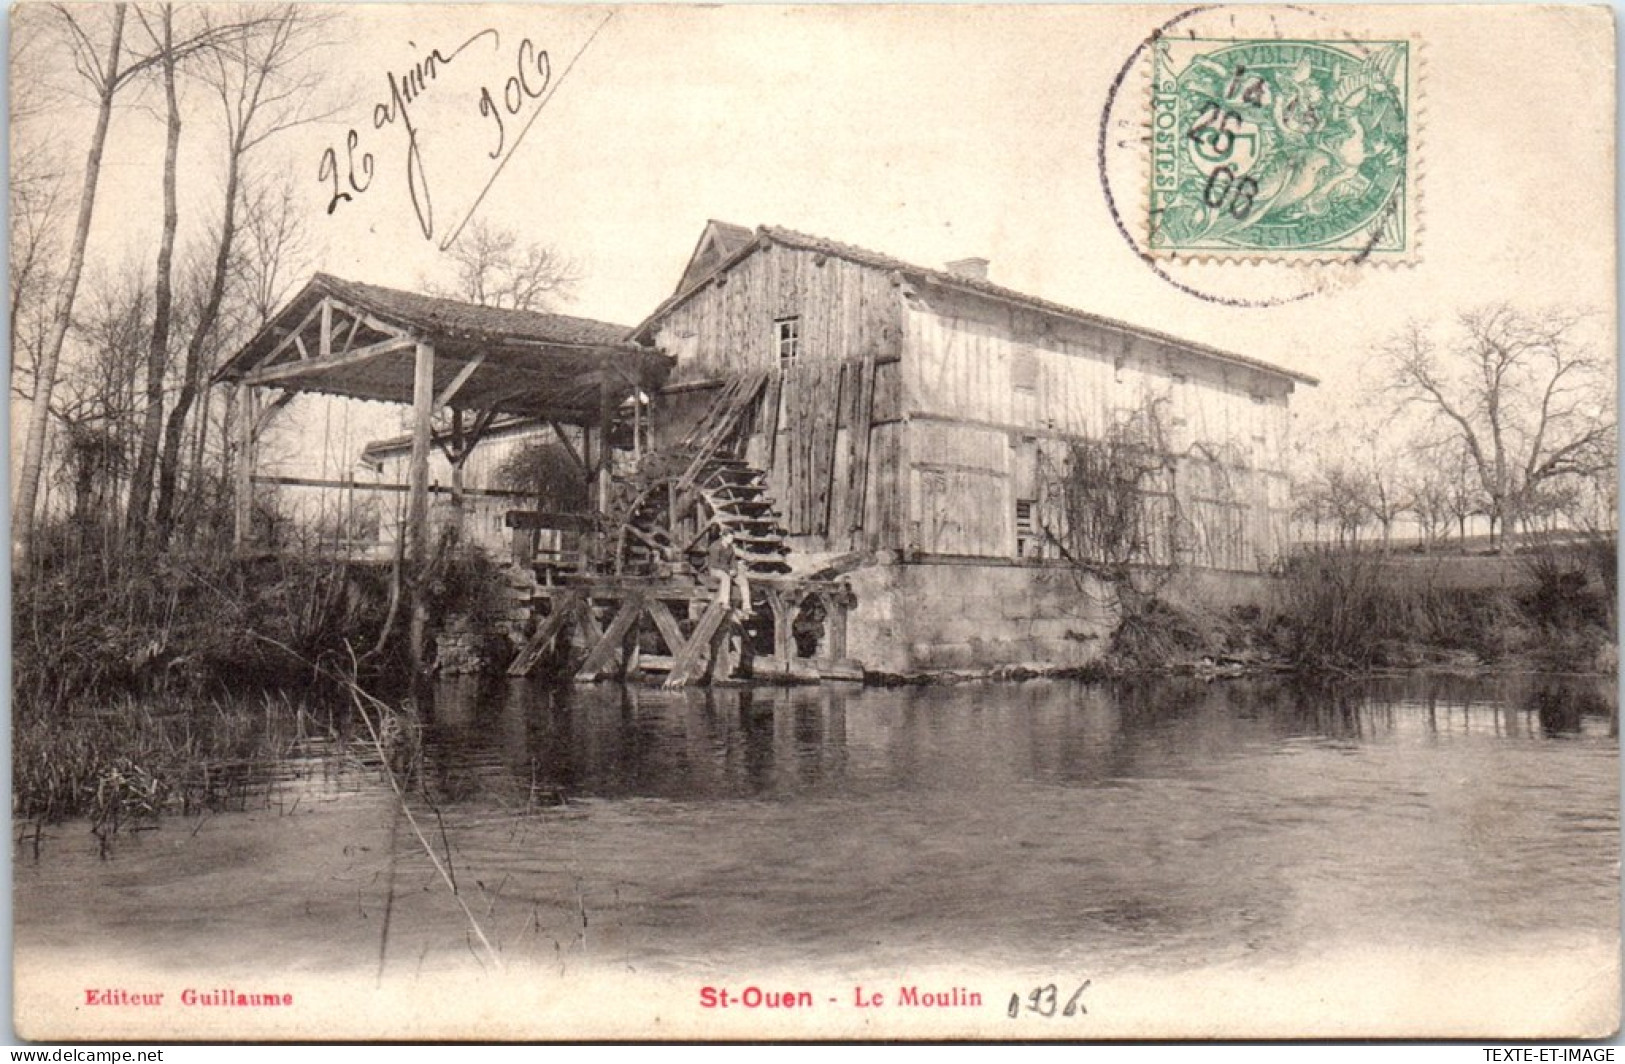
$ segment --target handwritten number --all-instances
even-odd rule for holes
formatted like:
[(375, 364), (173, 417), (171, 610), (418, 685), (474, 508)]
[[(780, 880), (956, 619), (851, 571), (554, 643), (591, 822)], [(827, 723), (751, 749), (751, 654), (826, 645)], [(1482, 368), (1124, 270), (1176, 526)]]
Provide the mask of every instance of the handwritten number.
[(349, 173), (348, 180), (350, 185), (357, 193), (365, 192), (371, 183), (373, 172), (373, 157), (371, 153), (362, 153), (362, 170), (367, 178), (366, 184), (357, 183), (356, 176), (355, 151), (359, 145), (359, 136), (356, 130), (352, 129), (347, 132), (347, 155), (349, 166)]
[(489, 158), (496, 159), (500, 157), (505, 143), (505, 132), (504, 123), (501, 113), (488, 88), (482, 86), (479, 104), (479, 111), (482, 116), (489, 116), (496, 122), (498, 138), (496, 147), (489, 154)]
[(333, 214), (340, 202), (350, 202), (354, 199), (350, 192), (363, 193), (370, 186), (373, 172), (373, 156), (369, 153), (361, 153), (360, 172), (367, 178), (365, 183), (358, 181), (356, 150), (359, 145), (359, 136), (356, 130), (350, 129), (346, 138), (346, 156), (347, 172), (344, 176), (344, 182), (351, 191), (344, 191), (341, 185), (340, 168), (336, 152), (331, 146), (323, 149), (319, 165), (318, 180), (332, 183), (332, 193), (325, 213)]
[[(532, 42), (527, 38), (521, 41), (518, 58), (519, 78), (523, 89), (526, 95), (533, 99), (539, 97), (545, 92), (551, 81), (551, 67), (549, 53), (545, 50), (537, 53)], [(530, 67), (534, 67), (540, 79), (540, 85), (533, 87), (530, 82)]]
[(350, 201), (352, 196), (340, 190), (339, 175), (336, 154), (332, 146), (323, 150), (319, 167), (318, 180), (324, 182), (332, 180), (333, 192), (326, 209), (326, 214), (333, 214), (340, 202)]
[(1244, 219), (1251, 213), (1258, 188), (1257, 183), (1252, 177), (1246, 177), (1237, 183), (1236, 192), (1231, 201), (1230, 210), (1231, 214), (1239, 220)]
[(1250, 81), (1244, 81), (1247, 70), (1246, 66), (1237, 64), (1234, 75), (1225, 93), (1227, 99), (1240, 99), (1243, 103), (1255, 106), (1262, 106), (1266, 101), (1266, 83), (1263, 78), (1255, 75)]
[(1242, 84), (1242, 80), (1246, 72), (1246, 66), (1238, 64), (1235, 69), (1234, 76), (1229, 86), (1226, 91), (1227, 98), (1235, 98), (1240, 90)]
[(1084, 993), (1091, 985), (1091, 980), (1084, 980), (1066, 1001), (1064, 1007), (1060, 1003), (1058, 985), (1052, 983), (1034, 988), (1024, 996), (1019, 992), (1012, 993), (1007, 1008), (1007, 1017), (1017, 1020), (1023, 1011), (1051, 1019), (1058, 1014), (1064, 1017), (1086, 1015), (1088, 1011), (1081, 1000)]

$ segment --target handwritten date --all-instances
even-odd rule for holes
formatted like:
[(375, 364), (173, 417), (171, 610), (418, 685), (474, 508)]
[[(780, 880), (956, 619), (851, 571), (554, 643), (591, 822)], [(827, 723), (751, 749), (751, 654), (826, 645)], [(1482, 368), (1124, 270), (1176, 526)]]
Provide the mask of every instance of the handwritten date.
[[(391, 126), (405, 133), (404, 159), (405, 179), (419, 226), (425, 240), (435, 233), (433, 204), (412, 106), (433, 89), (441, 74), (474, 45), (489, 41), (493, 53), (502, 51), (499, 31), (488, 27), (447, 51), (435, 48), (403, 70), (387, 72), (387, 95), (371, 105), (372, 131), (380, 132)], [(494, 92), (490, 80), (482, 84), (475, 102), (480, 116), (495, 122), (496, 145), (488, 157), (499, 160), (509, 143), (505, 121), (520, 114), (527, 104), (544, 96), (552, 80), (551, 58), (528, 37), (521, 40), (513, 56), (513, 70)], [(328, 215), (374, 185), (375, 153), (363, 149), (362, 132), (352, 127), (344, 135), (342, 148), (330, 146), (322, 150), (317, 175), (329, 192)]]

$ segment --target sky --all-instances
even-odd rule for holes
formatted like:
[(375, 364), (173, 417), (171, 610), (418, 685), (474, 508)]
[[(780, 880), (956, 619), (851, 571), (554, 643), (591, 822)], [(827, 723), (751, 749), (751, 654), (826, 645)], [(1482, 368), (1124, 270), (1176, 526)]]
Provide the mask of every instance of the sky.
[[(447, 270), (440, 246), (469, 213), (555, 247), (578, 262), (583, 278), (568, 312), (632, 326), (670, 293), (707, 219), (788, 226), (932, 266), (973, 255), (989, 258), (994, 282), (1056, 301), (1250, 355), (1324, 380), (1294, 400), (1300, 419), (1334, 415), (1382, 340), (1412, 318), (1431, 322), (1491, 301), (1597, 310), (1596, 341), (1611, 349), (1615, 285), (1613, 39), (1606, 8), (1325, 8), (1302, 15), (1294, 34), (1411, 40), (1415, 60), (1411, 150), (1418, 169), (1420, 252), (1409, 265), (1318, 268), (1238, 264), (1173, 266), (1182, 290), (1146, 266), (1112, 220), (1098, 162), (1097, 140), (1113, 79), (1173, 8), (1063, 7), (532, 7), (337, 5), (331, 46), (320, 53), (329, 119), (292, 130), (265, 148), (268, 163), (293, 174), (310, 235), (310, 266), (351, 279), (412, 288)], [(117, 117), (94, 246), (108, 261), (152, 246), (161, 133), (154, 116), (131, 104)], [(1131, 232), (1141, 220), (1143, 148), (1126, 118), (1148, 89), (1142, 62), (1124, 79), (1107, 150), (1113, 195)], [(405, 109), (417, 133), (419, 184), (432, 204), (431, 238), (409, 193), (408, 134), (389, 106), (391, 73), (402, 83), (434, 51), (448, 57)], [(190, 129), (182, 151), (198, 197), (219, 181)], [(1284, 305), (1236, 307), (1200, 296), (1269, 297), (1287, 291), (1309, 293)], [(537, 52), (551, 64), (545, 96), (529, 96), (541, 84)], [(365, 192), (348, 183), (353, 155)], [(323, 173), (327, 148), (342, 174)]]

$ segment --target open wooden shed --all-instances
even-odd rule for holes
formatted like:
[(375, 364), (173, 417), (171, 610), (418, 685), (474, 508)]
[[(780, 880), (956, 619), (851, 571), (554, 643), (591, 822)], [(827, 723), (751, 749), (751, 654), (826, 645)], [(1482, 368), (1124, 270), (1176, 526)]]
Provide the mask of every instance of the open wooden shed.
[[(444, 448), (454, 469), (454, 492), (461, 465), (499, 415), (513, 415), (549, 421), (577, 459), (601, 507), (607, 499), (610, 440), (629, 402), (634, 435), (642, 437), (643, 398), (657, 390), (669, 372), (671, 360), (651, 349), (628, 341), (626, 327), (578, 317), (484, 306), (344, 280), (319, 272), (216, 374), (216, 382), (235, 384), (238, 396), (235, 536), (239, 549), (251, 548), (252, 486), (255, 480), (256, 440), (271, 413), (299, 393), (309, 393), (410, 405), (412, 442), (406, 528), (408, 558), (419, 568), (428, 557), (428, 459), (432, 445)], [(572, 446), (563, 427), (580, 428), (581, 448)], [(449, 411), (449, 425), (436, 432), (433, 419)], [(279, 393), (267, 403), (265, 392)]]
[[(584, 445), (577, 455), (586, 476), (599, 483), (608, 475), (608, 440), (627, 401), (653, 392), (665, 379), (672, 361), (654, 350), (628, 341), (624, 326), (563, 315), (489, 307), (344, 280), (320, 272), (217, 373), (216, 381), (236, 384), (239, 398), (237, 541), (247, 546), (250, 490), (255, 468), (255, 439), (269, 410), (302, 392), (409, 405), (413, 410), (408, 536), (414, 551), (424, 549), (428, 486), (426, 470), (430, 446), (444, 446), (455, 471), (500, 414), (544, 420), (581, 429)], [(440, 412), (450, 412), (450, 427), (435, 433), (433, 420)], [(267, 405), (261, 402), (266, 391), (281, 393)], [(634, 421), (641, 420), (641, 402), (631, 406)]]

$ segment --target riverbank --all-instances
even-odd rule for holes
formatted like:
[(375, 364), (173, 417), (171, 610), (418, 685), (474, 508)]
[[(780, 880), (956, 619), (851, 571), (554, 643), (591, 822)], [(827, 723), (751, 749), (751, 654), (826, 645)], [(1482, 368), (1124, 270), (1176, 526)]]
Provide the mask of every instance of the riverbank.
[[(385, 573), (282, 558), (246, 565), (221, 551), (147, 559), (69, 557), (18, 581), (13, 595), (13, 811), (20, 820), (45, 822), (86, 815), (114, 831), (166, 811), (210, 807), (231, 794), (229, 781), (286, 755), (291, 743), (333, 735), (348, 724), (320, 706), (323, 697), (343, 707), (349, 699), (333, 673), (398, 687), (405, 672)], [(990, 668), (863, 676), (869, 686), (945, 686), (985, 680), (1015, 682), (1045, 678), (1100, 682), (1167, 675), (1212, 680), (1279, 674), (1346, 677), (1400, 670), (1614, 673), (1618, 662), (1611, 560), (1573, 554), (1504, 560), (1521, 578), (1505, 586), (1460, 586), (1393, 577), (1386, 559), (1365, 554), (1325, 554), (1298, 557), (1253, 603), (1213, 606), (1196, 594), (1133, 593), (1099, 658), (1082, 668), (1024, 661)], [(510, 605), (495, 565), (446, 567), (433, 590), (440, 613), (465, 627), (448, 633), (443, 658), (475, 636), (500, 640)], [(500, 664), (501, 655), (464, 655), (467, 659)]]

